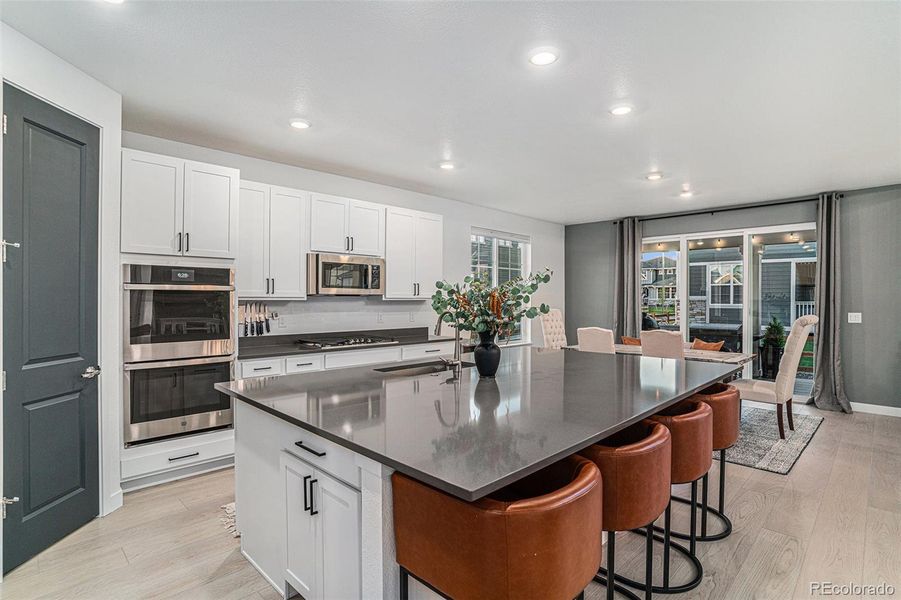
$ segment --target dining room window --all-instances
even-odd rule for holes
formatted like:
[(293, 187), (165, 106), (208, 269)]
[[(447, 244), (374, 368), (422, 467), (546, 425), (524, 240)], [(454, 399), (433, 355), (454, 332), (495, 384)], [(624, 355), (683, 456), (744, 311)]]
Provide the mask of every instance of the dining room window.
[[(471, 234), (471, 273), (494, 286), (500, 285), (516, 277), (526, 275), (529, 269), (530, 241), (528, 237), (473, 227)], [(528, 341), (528, 336), (521, 323), (506, 341)]]

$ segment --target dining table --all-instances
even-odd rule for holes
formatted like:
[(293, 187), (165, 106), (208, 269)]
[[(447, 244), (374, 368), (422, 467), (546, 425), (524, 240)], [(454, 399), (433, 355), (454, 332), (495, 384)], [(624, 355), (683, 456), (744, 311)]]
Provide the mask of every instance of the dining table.
[[(684, 350), (684, 356), (685, 360), (737, 365), (743, 365), (754, 360), (755, 354), (751, 353), (727, 352), (695, 349), (690, 346), (692, 345), (686, 342)], [(615, 352), (621, 354), (642, 355), (642, 349), (641, 345), (618, 344), (614, 344)], [(573, 350), (579, 350), (579, 345), (569, 345), (564, 349)]]

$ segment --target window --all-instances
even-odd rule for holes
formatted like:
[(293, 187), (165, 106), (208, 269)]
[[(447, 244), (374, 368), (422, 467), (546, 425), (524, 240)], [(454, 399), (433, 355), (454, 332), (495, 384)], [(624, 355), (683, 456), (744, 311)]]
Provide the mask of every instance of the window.
[[(471, 270), (472, 274), (490, 282), (493, 286), (499, 285), (519, 276), (525, 275), (529, 268), (529, 239), (522, 236), (473, 228), (471, 236)], [(509, 341), (528, 340), (528, 336), (524, 334), (522, 325), (526, 320), (519, 324), (512, 335), (504, 340)]]
[(719, 305), (736, 306), (742, 306), (742, 296), (743, 280), (742, 265), (733, 263), (714, 263), (707, 266), (709, 286), (709, 303), (713, 306)]

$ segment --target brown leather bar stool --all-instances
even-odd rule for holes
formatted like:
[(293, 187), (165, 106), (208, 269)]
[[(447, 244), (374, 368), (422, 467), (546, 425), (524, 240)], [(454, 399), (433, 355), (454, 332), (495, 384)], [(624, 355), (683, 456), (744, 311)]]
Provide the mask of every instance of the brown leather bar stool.
[(412, 576), (440, 595), (458, 600), (479, 599), (548, 599), (569, 600), (580, 596), (595, 574), (601, 559), (600, 545), (602, 506), (601, 474), (592, 462), (578, 456), (570, 456), (476, 502), (466, 502), (397, 473), (392, 474), (394, 525), (397, 561), (400, 566), (400, 599), (408, 599), (408, 577)]
[(659, 423), (645, 419), (581, 451), (581, 455), (593, 461), (598, 467), (604, 480), (602, 527), (608, 533), (607, 550), (607, 567), (599, 569), (595, 580), (607, 586), (607, 600), (613, 600), (615, 590), (635, 600), (639, 597), (626, 588), (616, 583), (619, 577), (615, 574), (615, 544), (617, 531), (628, 531), (647, 525), (645, 599), (652, 598), (653, 523), (669, 504), (671, 480), (671, 436), (666, 427)]
[[(649, 418), (665, 426), (672, 436), (672, 465), (671, 478), (672, 484), (691, 483), (690, 545), (688, 549), (671, 541), (671, 498), (667, 502), (664, 519), (663, 537), (655, 536), (658, 541), (662, 541), (664, 545), (663, 568), (663, 586), (652, 586), (652, 591), (659, 593), (682, 593), (695, 588), (701, 583), (703, 576), (703, 567), (696, 554), (697, 510), (697, 482), (708, 473), (712, 463), (713, 433), (713, 411), (708, 405), (690, 398), (667, 408)], [(685, 584), (670, 585), (670, 550), (678, 551), (694, 565), (695, 576)], [(642, 586), (639, 582), (621, 578), (626, 583), (633, 586)], [(643, 533), (647, 535), (655, 529), (652, 523)]]
[[(713, 410), (713, 451), (719, 451), (719, 485), (718, 508), (708, 507), (708, 474), (704, 475), (702, 482), (701, 519), (701, 533), (696, 539), (704, 542), (720, 540), (730, 535), (732, 528), (731, 520), (724, 513), (725, 497), (725, 470), (726, 466), (725, 451), (736, 443), (739, 438), (741, 405), (740, 391), (734, 386), (723, 383), (716, 383), (694, 395), (689, 399), (706, 403)], [(714, 534), (707, 534), (707, 516), (708, 512), (721, 520), (724, 526), (721, 532)], [(672, 531), (672, 536), (681, 539), (689, 539), (689, 534)], [(684, 503), (690, 502), (684, 498), (674, 497), (674, 500)]]

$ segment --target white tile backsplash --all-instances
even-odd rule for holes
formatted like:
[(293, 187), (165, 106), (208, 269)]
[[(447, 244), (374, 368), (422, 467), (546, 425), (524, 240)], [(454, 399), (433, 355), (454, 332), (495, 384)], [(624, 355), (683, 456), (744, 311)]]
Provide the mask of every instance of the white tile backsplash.
[(437, 319), (429, 301), (386, 301), (374, 298), (354, 297), (349, 298), (327, 297), (317, 297), (302, 301), (278, 302), (272, 301), (268, 302), (269, 309), (279, 314), (276, 324), (272, 329), (270, 335), (280, 335), (296, 333), (316, 333), (373, 329), (393, 329), (407, 327), (433, 327)]

